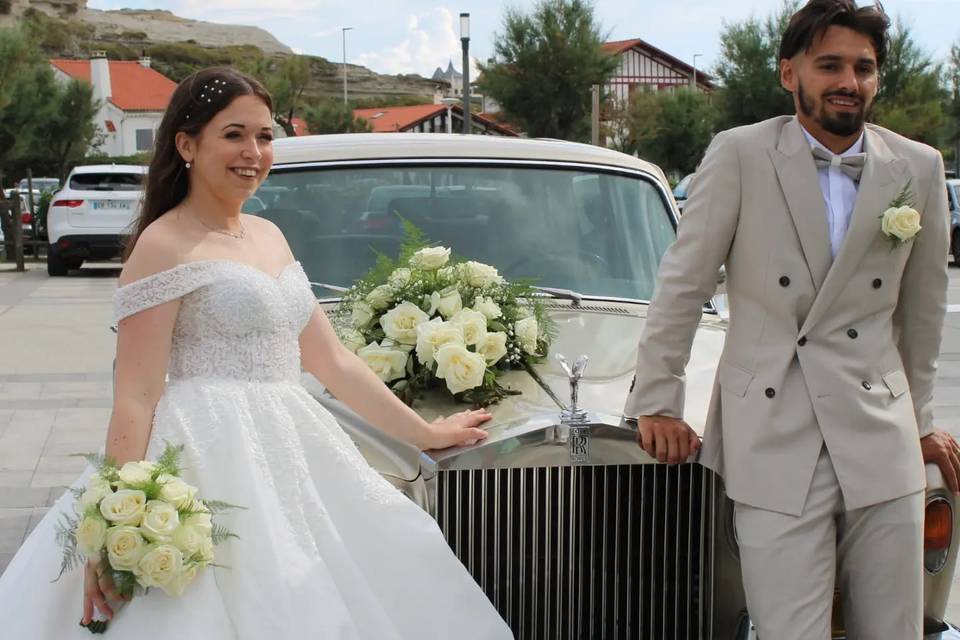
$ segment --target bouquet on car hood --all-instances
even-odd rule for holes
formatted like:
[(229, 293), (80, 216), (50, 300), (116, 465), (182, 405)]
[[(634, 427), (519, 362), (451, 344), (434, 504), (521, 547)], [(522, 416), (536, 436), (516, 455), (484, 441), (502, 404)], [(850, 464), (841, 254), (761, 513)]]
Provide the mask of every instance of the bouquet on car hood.
[[(76, 498), (73, 517), (64, 515), (57, 528), (57, 542), (62, 546), (63, 558), (60, 575), (83, 563), (84, 559), (98, 559), (109, 574), (118, 592), (125, 597), (139, 595), (155, 587), (172, 596), (179, 596), (201, 571), (215, 562), (214, 546), (235, 535), (212, 520), (214, 514), (237, 507), (227, 503), (200, 499), (197, 489), (180, 478), (180, 457), (184, 447), (168, 445), (156, 461), (126, 462), (121, 468), (104, 456), (87, 456), (97, 471), (89, 477), (85, 487), (72, 489)], [(86, 627), (94, 634), (106, 631), (107, 620), (95, 620)]]
[(452, 258), (450, 248), (428, 245), (419, 229), (404, 221), (406, 239), (396, 260), (379, 253), (376, 266), (344, 294), (332, 319), (342, 343), (360, 357), (408, 406), (428, 387), (442, 386), (457, 400), (484, 407), (519, 392), (500, 386), (497, 376), (511, 368), (528, 368), (545, 357), (556, 330), (529, 283), (508, 283), (492, 265)]

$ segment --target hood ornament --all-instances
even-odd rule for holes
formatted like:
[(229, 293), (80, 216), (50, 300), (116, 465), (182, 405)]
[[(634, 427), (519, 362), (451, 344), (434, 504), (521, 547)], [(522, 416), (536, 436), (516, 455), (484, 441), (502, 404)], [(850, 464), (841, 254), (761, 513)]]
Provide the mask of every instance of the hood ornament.
[(589, 359), (588, 355), (582, 355), (576, 360), (571, 368), (564, 356), (558, 353), (555, 357), (569, 379), (570, 387), (570, 405), (561, 411), (561, 424), (568, 426), (569, 430), (568, 440), (570, 459), (572, 463), (581, 463), (586, 462), (589, 456), (590, 429), (587, 420), (587, 412), (578, 406), (579, 388), (579, 383)]

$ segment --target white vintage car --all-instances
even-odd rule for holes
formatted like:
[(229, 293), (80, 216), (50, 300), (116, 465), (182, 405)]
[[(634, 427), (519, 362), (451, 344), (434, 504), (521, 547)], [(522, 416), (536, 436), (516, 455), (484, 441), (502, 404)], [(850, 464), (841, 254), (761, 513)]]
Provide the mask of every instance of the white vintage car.
[[(437, 520), (449, 543), (520, 639), (610, 638), (738, 640), (753, 637), (731, 524), (732, 510), (721, 480), (695, 462), (672, 467), (655, 462), (635, 444), (635, 426), (622, 421), (621, 411), (634, 371), (636, 348), (661, 257), (674, 238), (677, 215), (664, 175), (656, 166), (613, 151), (568, 142), (434, 134), (354, 134), (277, 140), (275, 168), (257, 194), (256, 212), (281, 226), (325, 307), (334, 314), (338, 293), (373, 266), (376, 250), (393, 256), (401, 245), (400, 215), (461, 256), (493, 265), (508, 279), (534, 277), (560, 331), (551, 349), (572, 359), (584, 354), (591, 357), (579, 385), (579, 402), (589, 413), (585, 424), (570, 425), (560, 418), (571, 400), (571, 380), (553, 357), (532, 371), (508, 372), (501, 383), (522, 392), (494, 406), (489, 438), (476, 446), (423, 454), (374, 430), (310, 379), (307, 386), (340, 420), (373, 466)], [(960, 638), (943, 620), (957, 553), (955, 504), (932, 467), (928, 494), (925, 602), (925, 629), (931, 638)], [(708, 304), (694, 343), (688, 370), (687, 420), (702, 429), (726, 322)], [(460, 409), (439, 392), (415, 403), (426, 418)], [(844, 637), (841, 613), (835, 612), (835, 637)]]

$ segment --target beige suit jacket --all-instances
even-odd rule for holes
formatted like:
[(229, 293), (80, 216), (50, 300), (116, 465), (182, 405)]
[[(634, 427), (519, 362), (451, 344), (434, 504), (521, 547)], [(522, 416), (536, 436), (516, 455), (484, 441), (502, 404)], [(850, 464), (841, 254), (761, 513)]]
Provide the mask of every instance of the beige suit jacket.
[[(718, 269), (725, 264), (730, 321), (714, 387), (699, 461), (724, 477), (728, 496), (741, 503), (790, 514), (801, 514), (821, 446), (826, 442), (848, 509), (855, 509), (917, 492), (926, 485), (918, 438), (931, 432), (934, 379), (946, 307), (949, 225), (942, 157), (935, 150), (873, 125), (866, 126), (864, 142), (867, 157), (847, 235), (835, 260), (831, 255), (826, 207), (808, 142), (796, 118), (783, 116), (716, 135), (694, 179), (675, 242), (662, 259), (657, 288), (640, 342), (636, 380), (624, 409), (625, 416), (658, 415), (682, 417), (685, 367), (704, 302), (714, 293)], [(893, 249), (880, 227), (881, 214), (909, 182), (923, 228), (913, 241)]]

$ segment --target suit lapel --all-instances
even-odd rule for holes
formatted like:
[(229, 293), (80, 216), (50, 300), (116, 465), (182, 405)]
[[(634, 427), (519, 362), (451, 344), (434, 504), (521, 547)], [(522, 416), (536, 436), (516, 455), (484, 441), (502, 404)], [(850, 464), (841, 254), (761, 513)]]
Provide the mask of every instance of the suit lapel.
[(819, 291), (831, 266), (832, 260), (826, 209), (816, 168), (811, 155), (810, 148), (797, 119), (793, 118), (784, 125), (777, 148), (769, 151), (773, 163), (816, 290)]
[(803, 324), (801, 333), (807, 333), (824, 314), (852, 276), (868, 250), (880, 233), (880, 216), (903, 187), (902, 175), (906, 167), (905, 161), (898, 159), (876, 133), (866, 128), (864, 142), (867, 156), (860, 182), (856, 201), (846, 236), (838, 254)]

